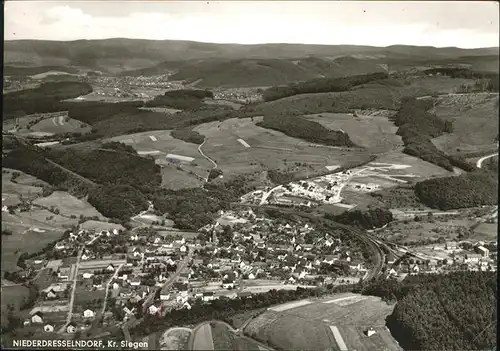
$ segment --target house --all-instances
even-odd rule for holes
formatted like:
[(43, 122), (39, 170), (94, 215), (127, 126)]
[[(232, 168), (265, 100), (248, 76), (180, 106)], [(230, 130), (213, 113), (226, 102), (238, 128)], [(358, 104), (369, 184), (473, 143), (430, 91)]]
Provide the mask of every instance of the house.
[(95, 315), (94, 311), (93, 311), (89, 309), (88, 309), (83, 312), (83, 317), (88, 319), (89, 318), (94, 318), (95, 316)]
[(255, 279), (255, 275), (252, 273), (251, 272), (248, 276), (248, 279), (252, 280)]
[(208, 292), (204, 292), (202, 298), (202, 300), (206, 302), (214, 300), (214, 292), (212, 291)]
[(116, 290), (120, 289), (120, 285), (116, 282), (114, 282), (112, 286), (112, 289), (115, 290)]
[(37, 312), (31, 316), (31, 323), (36, 324), (42, 324), (43, 322), (43, 317), (41, 312)]
[(183, 304), (182, 308), (183, 308), (190, 310), (191, 308), (191, 306), (186, 300)]
[(141, 281), (137, 279), (133, 279), (135, 280), (130, 281), (130, 285), (133, 286), (140, 286), (141, 282)]
[(413, 273), (419, 273), (420, 269), (418, 265), (416, 264), (414, 264), (414, 265), (410, 267), (410, 271)]
[(81, 257), (82, 260), (88, 260), (92, 257), (89, 255), (86, 254), (88, 253), (83, 253)]
[(161, 293), (160, 296), (160, 300), (165, 301), (169, 300), (170, 298), (170, 294), (168, 293)]
[(237, 295), (239, 298), (250, 298), (252, 297), (252, 293), (249, 291), (241, 291), (243, 292), (238, 292)]
[(54, 332), (54, 326), (51, 324), (46, 324), (44, 327), (44, 332)]
[(106, 268), (106, 270), (110, 272), (114, 272), (115, 270), (115, 266), (114, 268), (113, 264), (109, 264)]
[(88, 279), (92, 278), (94, 274), (89, 272), (85, 272), (84, 274), (83, 272), (83, 277), (84, 279)]
[(51, 289), (47, 292), (46, 297), (49, 299), (53, 299), (57, 297), (57, 296), (56, 292), (52, 289)]
[(477, 246), (474, 248), (476, 253), (481, 255), (486, 258), (489, 257), (489, 250), (483, 246)]
[(377, 333), (376, 332), (373, 328), (372, 328), (370, 328), (364, 332), (366, 336), (367, 335), (369, 337)]
[(481, 254), (477, 254), (470, 253), (466, 254), (465, 263), (479, 263), (480, 260), (482, 256)]
[(153, 305), (149, 306), (148, 310), (149, 314), (154, 315), (156, 315), (159, 311), (160, 310), (157, 306)]
[(23, 326), (30, 326), (31, 324), (31, 323), (30, 319), (26, 319), (25, 321), (24, 319)]
[(70, 334), (72, 334), (76, 333), (77, 329), (75, 324), (74, 323), (70, 323), (66, 328), (66, 332)]

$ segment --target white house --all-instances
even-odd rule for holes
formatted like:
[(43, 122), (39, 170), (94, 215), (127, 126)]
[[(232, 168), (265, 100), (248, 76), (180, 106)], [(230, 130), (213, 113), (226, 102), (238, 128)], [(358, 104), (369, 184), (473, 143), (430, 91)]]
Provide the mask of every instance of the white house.
[(53, 247), (57, 250), (61, 250), (66, 248), (64, 247), (66, 247), (64, 243), (58, 243)]
[(40, 312), (38, 312), (31, 316), (31, 323), (36, 324), (42, 324), (43, 322), (43, 318)]
[(114, 290), (118, 290), (120, 287), (120, 285), (116, 282), (114, 282), (112, 286), (113, 291)]
[(83, 272), (83, 277), (84, 279), (88, 279), (92, 278), (94, 274), (89, 272), (85, 272), (84, 274)]
[(251, 272), (248, 276), (248, 279), (252, 279), (251, 280), (255, 279), (255, 275), (252, 273)]
[(184, 302), (182, 307), (189, 310), (191, 309), (191, 305), (186, 301), (187, 302)]
[(149, 314), (154, 315), (158, 313), (159, 309), (159, 308), (154, 305), (152, 305), (148, 308)]
[(376, 334), (376, 332), (373, 328), (369, 328), (369, 329), (365, 331), (365, 334), (369, 337), (375, 334)]
[(72, 323), (67, 326), (66, 331), (67, 333), (72, 334), (76, 333), (77, 329), (75, 325)]
[(106, 270), (110, 272), (114, 272), (115, 270), (115, 266), (114, 268), (113, 264), (109, 264), (106, 268)]
[(130, 285), (133, 286), (138, 286), (142, 283), (141, 282), (140, 280), (132, 280), (131, 282), (130, 280)]
[(89, 309), (88, 309), (83, 312), (83, 317), (86, 318), (94, 318), (95, 316), (95, 315), (94, 311), (93, 311)]
[(202, 300), (206, 302), (213, 301), (215, 297), (214, 296), (214, 292), (212, 291), (210, 292), (204, 292), (203, 295)]
[(134, 234), (130, 236), (130, 240), (135, 241), (137, 241), (139, 238), (137, 234)]
[(114, 235), (118, 235), (119, 234), (119, 230), (115, 228), (114, 230), (113, 228), (113, 233)]
[(170, 294), (168, 293), (166, 294), (160, 294), (160, 300), (165, 301), (169, 300), (170, 298)]
[(31, 325), (31, 323), (30, 319), (26, 319), (23, 323), (23, 326), (27, 326)]
[(477, 246), (475, 249), (476, 253), (477, 253), (483, 256), (484, 257), (489, 257), (489, 250), (483, 246)]
[(467, 254), (465, 261), (467, 263), (479, 263), (480, 260), (482, 256), (481, 254)]
[(184, 245), (183, 245), (180, 247), (180, 251), (184, 253), (187, 251), (187, 247)]
[(54, 326), (50, 324), (46, 324), (44, 327), (44, 332), (54, 332)]
[(47, 292), (46, 297), (49, 299), (53, 299), (57, 297), (57, 295), (53, 289), (51, 289)]

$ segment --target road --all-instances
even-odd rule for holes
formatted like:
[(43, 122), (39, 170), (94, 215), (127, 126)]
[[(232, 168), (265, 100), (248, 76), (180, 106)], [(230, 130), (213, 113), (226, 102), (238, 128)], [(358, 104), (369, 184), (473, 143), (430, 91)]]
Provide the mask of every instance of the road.
[(282, 187), (282, 185), (278, 185), (268, 191), (269, 192), (264, 193), (260, 202), (260, 205), (266, 204), (265, 203), (270, 195), (277, 189)]
[(211, 169), (216, 169), (218, 166), (216, 162), (205, 154), (204, 154), (202, 150), (202, 146), (205, 144), (206, 140), (206, 137), (203, 142), (203, 143), (198, 146), (198, 150), (201, 155), (213, 164), (213, 168)]
[(65, 329), (67, 325), (71, 322), (72, 314), (74, 304), (74, 300), (76, 289), (77, 279), (80, 261), (81, 257), (83, 253), (84, 247), (83, 247), (79, 250), (77, 258), (76, 267), (73, 280), (73, 285), (70, 299), (68, 315), (67, 316), (66, 323), (59, 329), (57, 333), (60, 334), (65, 332)]
[(194, 350), (214, 350), (214, 346), (212, 334), (212, 329), (209, 323), (203, 323), (195, 328), (191, 334), (189, 343), (191, 347), (187, 349)]
[(103, 316), (106, 310), (107, 298), (109, 293), (109, 289), (112, 282), (117, 276), (119, 272), (123, 266), (123, 264), (121, 264), (116, 270), (113, 275), (109, 280), (107, 283), (106, 288), (104, 300), (102, 309), (101, 314)]
[(478, 160), (476, 165), (478, 169), (482, 167), (482, 163), (486, 160), (493, 157), (498, 156), (499, 153), (497, 151), (496, 153), (489, 155), (483, 157)]

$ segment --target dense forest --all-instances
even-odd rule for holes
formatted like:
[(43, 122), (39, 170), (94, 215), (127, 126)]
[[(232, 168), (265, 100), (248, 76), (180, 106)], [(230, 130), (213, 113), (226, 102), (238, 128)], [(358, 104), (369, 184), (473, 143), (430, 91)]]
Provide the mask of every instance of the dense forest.
[(262, 122), (257, 123), (258, 126), (279, 131), (289, 136), (299, 138), (314, 143), (332, 146), (354, 147), (354, 144), (346, 133), (339, 131), (335, 131), (327, 129), (317, 122), (307, 120), (297, 116), (289, 116), (280, 115), (276, 116), (265, 116)]
[(397, 300), (393, 313), (387, 318), (387, 324), (393, 335), (405, 350), (477, 350), (492, 349), (496, 344), (496, 318), (497, 281), (495, 272), (454, 272), (446, 275), (419, 275), (407, 278), (400, 283), (394, 280), (381, 279), (370, 284), (364, 288), (363, 293), (382, 297), (387, 300)]
[(148, 208), (147, 198), (137, 189), (129, 185), (109, 185), (94, 189), (89, 193), (88, 202), (97, 209), (98, 209), (100, 213), (107, 217), (121, 220), (127, 222), (131, 217)]
[(430, 179), (417, 183), (415, 187), (415, 193), (422, 203), (432, 208), (437, 208), (443, 210), (481, 206), (482, 205), (494, 205), (498, 203), (498, 176), (496, 173), (484, 170), (478, 171), (457, 176), (441, 178)]
[(212, 92), (207, 90), (196, 90), (183, 89), (179, 90), (168, 91), (163, 95), (156, 96), (154, 99), (145, 103), (145, 107), (169, 107), (177, 109), (191, 111), (195, 111), (199, 109), (204, 106), (203, 99), (208, 98), (213, 99), (214, 96)]
[(3, 94), (3, 119), (13, 118), (28, 114), (63, 111), (67, 109), (65, 103), (60, 101), (67, 99), (74, 98), (83, 95), (87, 95), (93, 91), (92, 87), (87, 83), (75, 82), (47, 82), (36, 88), (12, 92)]
[(417, 157), (423, 160), (437, 165), (449, 171), (453, 171), (453, 166), (458, 167), (466, 171), (473, 171), (476, 167), (470, 164), (463, 159), (457, 156), (450, 156), (440, 150), (432, 143), (432, 139), (437, 137), (445, 133), (450, 133), (453, 131), (452, 122), (443, 120), (427, 111), (432, 107), (432, 101), (428, 100), (418, 100), (414, 98), (405, 98), (402, 102), (401, 108), (393, 118), (395, 125), (399, 127), (397, 132), (402, 138), (405, 147), (403, 151), (407, 154)]
[(338, 92), (347, 91), (354, 87), (371, 82), (388, 78), (388, 73), (370, 73), (372, 74), (359, 75), (336, 78), (321, 78), (297, 83), (293, 83), (286, 86), (274, 87), (268, 89), (264, 92), (263, 97), (265, 101), (272, 101), (287, 97), (301, 94), (316, 93)]
[(186, 128), (181, 128), (172, 130), (171, 135), (174, 138), (187, 142), (199, 145), (203, 143), (205, 139), (205, 137), (197, 132), (188, 127), (184, 127)]
[(378, 208), (363, 211), (357, 210), (343, 212), (342, 214), (335, 216), (329, 214), (325, 214), (325, 218), (344, 224), (349, 225), (357, 226), (366, 229), (380, 228), (389, 223), (393, 220), (392, 212), (386, 209)]

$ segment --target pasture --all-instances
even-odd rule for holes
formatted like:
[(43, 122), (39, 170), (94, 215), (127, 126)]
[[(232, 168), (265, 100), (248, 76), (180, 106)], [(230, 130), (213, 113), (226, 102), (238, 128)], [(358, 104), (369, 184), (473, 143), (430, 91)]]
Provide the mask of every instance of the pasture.
[(85, 230), (92, 231), (112, 230), (115, 229), (120, 230), (125, 230), (125, 228), (120, 224), (113, 223), (101, 221), (89, 220), (84, 222), (80, 225), (80, 228)]
[(92, 217), (96, 216), (104, 221), (107, 218), (102, 215), (92, 206), (88, 203), (73, 196), (66, 192), (59, 191), (55, 191), (49, 196), (36, 199), (33, 203), (41, 207), (48, 208), (54, 207), (59, 210), (61, 215), (65, 216), (69, 216), (73, 215), (78, 217), (81, 215), (85, 217)]
[[(377, 297), (352, 294), (340, 294), (335, 296), (312, 300), (311, 304), (290, 309), (281, 312), (267, 311), (250, 322), (246, 328), (245, 332), (264, 342), (281, 349), (294, 350), (303, 350), (307, 349), (322, 350), (329, 349), (340, 350), (330, 327), (336, 326), (348, 350), (401, 350), (385, 326), (385, 319), (392, 311), (394, 306), (390, 306)], [(362, 333), (369, 328), (373, 328), (377, 333), (369, 338)]]
[[(11, 198), (16, 196), (31, 199), (33, 199), (39, 196), (43, 193), (43, 186), (48, 186), (47, 183), (36, 178), (23, 172), (6, 168), (2, 168), (2, 198)], [(17, 172), (20, 175), (15, 179), (15, 183), (11, 181), (13, 172)]]
[(451, 154), (460, 153), (488, 151), (496, 148), (496, 143), (495, 139), (498, 135), (499, 131), (498, 120), (498, 94), (469, 94), (465, 95), (440, 96), (436, 101), (433, 111), (438, 117), (453, 121), (453, 132), (441, 136), (432, 140), (439, 149)]
[(417, 176), (416, 181), (421, 181), (428, 178), (448, 176), (453, 174), (438, 166), (420, 159), (403, 153), (399, 151), (393, 151), (388, 153), (378, 156), (375, 162), (380, 163), (399, 164), (412, 166), (403, 170), (392, 170), (386, 173), (390, 175), (403, 174), (410, 173)]
[[(368, 152), (365, 150), (345, 149), (315, 145), (295, 138), (289, 137), (280, 132), (263, 128), (255, 124), (263, 119), (257, 116), (256, 118), (230, 119), (220, 122), (211, 122), (196, 126), (193, 130), (205, 136), (205, 142), (202, 148), (203, 152), (217, 163), (219, 168), (224, 172), (224, 178), (244, 174), (260, 172), (264, 170), (277, 169), (283, 170), (301, 163), (300, 169), (305, 176), (327, 171), (326, 166), (334, 164), (345, 164), (357, 160), (361, 160), (368, 157)], [(238, 139), (244, 140), (250, 147), (243, 145)]]
[(347, 133), (352, 141), (357, 145), (367, 148), (373, 153), (378, 154), (402, 147), (403, 145), (401, 137), (396, 135), (398, 127), (385, 116), (369, 115), (360, 115), (356, 117), (351, 114), (329, 113), (321, 113), (323, 114), (306, 115), (304, 118), (318, 123), (331, 130), (341, 130)]
[(476, 227), (474, 228), (473, 233), (470, 238), (471, 240), (492, 241), (497, 241), (498, 235), (498, 224), (496, 223), (481, 223)]

